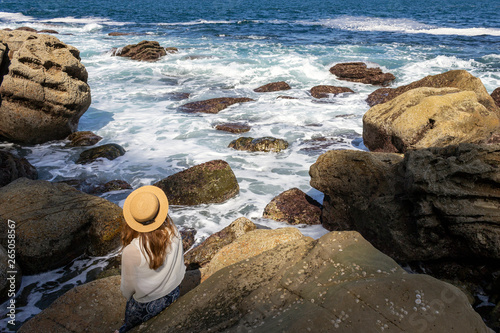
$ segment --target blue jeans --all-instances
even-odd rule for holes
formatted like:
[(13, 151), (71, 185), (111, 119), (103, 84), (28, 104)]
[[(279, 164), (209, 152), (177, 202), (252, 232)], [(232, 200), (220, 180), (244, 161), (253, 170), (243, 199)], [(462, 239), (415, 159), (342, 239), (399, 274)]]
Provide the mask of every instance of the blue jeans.
[(120, 327), (119, 332), (122, 333), (126, 332), (136, 326), (152, 318), (158, 314), (170, 305), (179, 297), (180, 293), (180, 288), (176, 287), (172, 292), (165, 296), (161, 298), (146, 303), (142, 303), (138, 302), (132, 297), (128, 300), (126, 304), (125, 315), (125, 319), (124, 324)]

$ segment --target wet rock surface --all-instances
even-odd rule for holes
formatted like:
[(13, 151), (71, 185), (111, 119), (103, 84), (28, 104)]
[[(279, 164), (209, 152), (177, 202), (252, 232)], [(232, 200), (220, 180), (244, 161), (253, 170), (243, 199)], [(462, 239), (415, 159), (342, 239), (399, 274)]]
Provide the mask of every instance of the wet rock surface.
[(328, 98), (330, 94), (331, 95), (336, 95), (344, 93), (353, 93), (355, 92), (351, 89), (346, 87), (340, 87), (325, 85), (314, 86), (310, 91), (311, 95), (315, 98)]
[(160, 46), (159, 42), (153, 41), (144, 40), (137, 44), (128, 45), (122, 48), (117, 49), (113, 51), (113, 55), (116, 56), (126, 57), (133, 60), (142, 61), (157, 61), (168, 53), (175, 53), (179, 50), (173, 47), (169, 47), (167, 48)]
[(222, 98), (217, 98), (200, 101), (193, 102), (185, 104), (179, 108), (183, 111), (196, 113), (197, 112), (206, 113), (210, 113), (214, 114), (219, 112), (234, 104), (243, 103), (253, 101), (253, 99), (249, 98), (220, 97)]
[(343, 63), (337, 64), (330, 68), (330, 72), (335, 75), (341, 80), (363, 83), (367, 84), (387, 86), (395, 79), (394, 75), (390, 73), (383, 73), (380, 68), (368, 67), (365, 63), (361, 62), (353, 62), (349, 63)]
[(38, 173), (35, 167), (28, 162), (25, 158), (21, 158), (17, 157), (8, 151), (0, 150), (0, 187), (4, 186), (17, 179), (24, 177), (34, 180), (38, 178)]
[(273, 82), (262, 86), (253, 90), (256, 92), (272, 92), (279, 91), (290, 90), (291, 88), (288, 83), (284, 82), (285, 81), (282, 81), (278, 82)]
[(222, 123), (224, 124), (219, 124), (215, 127), (217, 130), (224, 131), (232, 133), (242, 133), (250, 131), (251, 127), (249, 125), (241, 123)]
[(78, 164), (86, 164), (94, 162), (100, 158), (104, 158), (109, 160), (113, 160), (125, 154), (125, 149), (117, 144), (106, 144), (101, 146), (100, 146), (83, 151), (80, 155), (76, 162)]
[(278, 139), (273, 137), (254, 138), (250, 137), (241, 137), (241, 138), (234, 140), (230, 143), (228, 147), (238, 150), (243, 150), (253, 152), (279, 152), (285, 149), (289, 146), (288, 142), (282, 139)]

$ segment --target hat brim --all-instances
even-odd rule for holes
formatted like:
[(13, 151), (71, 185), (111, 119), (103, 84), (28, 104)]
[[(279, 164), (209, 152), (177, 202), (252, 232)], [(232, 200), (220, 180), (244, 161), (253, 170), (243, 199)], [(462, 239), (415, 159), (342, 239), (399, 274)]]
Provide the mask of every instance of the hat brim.
[[(163, 190), (158, 187), (152, 185), (148, 185), (139, 188), (135, 190), (129, 195), (125, 201), (123, 208), (123, 213), (126, 223), (134, 230), (142, 233), (147, 232), (153, 231), (160, 227), (166, 219), (168, 214), (169, 206), (167, 197)], [(151, 193), (155, 195), (158, 200), (159, 204), (159, 209), (157, 215), (152, 223), (145, 225), (137, 221), (132, 215), (130, 209), (130, 204), (132, 200), (136, 195), (144, 192)]]

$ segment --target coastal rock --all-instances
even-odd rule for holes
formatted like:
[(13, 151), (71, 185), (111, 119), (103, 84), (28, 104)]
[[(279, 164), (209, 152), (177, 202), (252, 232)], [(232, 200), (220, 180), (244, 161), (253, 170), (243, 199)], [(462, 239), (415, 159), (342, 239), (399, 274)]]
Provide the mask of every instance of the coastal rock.
[(12, 220), (16, 222), (16, 259), (26, 274), (32, 274), (56, 268), (66, 264), (76, 257), (86, 252), (91, 255), (104, 255), (117, 248), (120, 243), (120, 230), (123, 219), (121, 208), (114, 203), (99, 197), (82, 193), (65, 184), (57, 184), (46, 181), (21, 178), (0, 189), (0, 238), (1, 244), (5, 247), (7, 243), (7, 220)]
[(482, 83), (480, 79), (473, 76), (465, 70), (453, 70), (440, 74), (426, 77), (420, 80), (411, 83), (407, 85), (394, 88), (382, 88), (375, 91), (369, 95), (366, 101), (371, 106), (384, 103), (412, 89), (423, 87), (440, 88), (456, 88), (462, 91), (473, 91), (477, 96), (478, 101), (486, 107), (489, 111), (493, 111), (500, 116), (500, 111)]
[(71, 142), (67, 145), (70, 147), (89, 146), (90, 146), (94, 145), (103, 139), (99, 136), (90, 131), (79, 131), (71, 134), (66, 138)]
[(181, 227), (183, 228), (179, 228), (179, 232), (182, 238), (183, 246), (183, 250), (185, 254), (194, 244), (195, 242), (195, 236), (197, 232), (194, 228), (189, 228)]
[(250, 125), (239, 123), (222, 123), (224, 124), (219, 124), (214, 127), (218, 130), (234, 133), (242, 133), (250, 131), (251, 127)]
[(281, 244), (289, 242), (296, 242), (305, 237), (296, 228), (289, 227), (271, 230), (265, 229), (259, 229), (248, 231), (235, 239), (234, 241), (220, 249), (213, 257), (205, 270), (202, 271), (201, 281), (204, 281), (216, 272), (226, 267), (238, 262), (243, 261), (256, 256)]
[(38, 178), (38, 173), (35, 167), (28, 162), (25, 158), (20, 158), (16, 157), (11, 153), (6, 151), (0, 150), (0, 187), (4, 186), (15, 180), (19, 178), (25, 177), (33, 180)]
[(328, 98), (330, 94), (335, 95), (345, 93), (354, 93), (354, 91), (349, 88), (345, 87), (340, 87), (325, 85), (314, 86), (310, 91), (311, 95), (315, 98)]
[(59, 32), (55, 30), (51, 29), (41, 29), (43, 30), (39, 30), (38, 33), (44, 33), (55, 34), (59, 34)]
[(19, 31), (35, 32), (36, 34), (37, 30), (36, 29), (29, 27), (19, 27), (14, 30)]
[(292, 88), (286, 82), (282, 81), (278, 82), (275, 82), (264, 85), (258, 88), (254, 89), (254, 92), (271, 92), (289, 90)]
[(254, 100), (250, 98), (239, 98), (223, 97), (221, 98), (216, 98), (205, 100), (188, 103), (181, 106), (181, 110), (188, 112), (193, 112), (210, 113), (215, 114), (225, 109), (230, 106), (235, 104), (249, 102)]
[(496, 106), (500, 108), (500, 87), (498, 88), (497, 88), (492, 92), (491, 96), (494, 101), (496, 105)]
[(117, 32), (111, 32), (107, 34), (109, 35), (107, 36), (122, 36), (131, 35), (131, 33)]
[(172, 47), (167, 48), (161, 47), (157, 41), (150, 41), (144, 40), (137, 44), (131, 44), (113, 51), (112, 55), (131, 58), (132, 60), (145, 61), (157, 61), (168, 53), (176, 53), (178, 50)]
[(23, 324), (17, 332), (81, 332), (85, 331), (90, 332), (113, 332), (123, 324), (126, 300), (121, 294), (120, 289), (120, 276), (114, 276), (101, 279), (73, 288), (53, 302), (50, 306), (34, 317)]
[(269, 218), (278, 221), (285, 222), (292, 225), (299, 224), (309, 224), (307, 225), (321, 224), (320, 218), (321, 214), (321, 205), (301, 190), (297, 188), (293, 188), (284, 192), (272, 199), (272, 201), (265, 207), (263, 215), (264, 218)]
[(177, 205), (194, 205), (216, 203), (222, 203), (235, 196), (239, 193), (239, 186), (236, 178), (231, 168), (228, 163), (222, 160), (215, 160), (197, 165), (168, 177), (153, 185), (160, 187), (166, 194), (170, 204)]
[(254, 138), (250, 137), (240, 137), (230, 143), (228, 147), (238, 150), (244, 150), (254, 152), (260, 151), (261, 152), (279, 152), (285, 149), (289, 146), (288, 142), (282, 139), (278, 139), (273, 137)]
[(329, 230), (357, 230), (376, 247), (400, 262), (448, 260), (468, 264), (471, 259), (480, 266), (487, 262), (488, 269), (500, 269), (500, 217), (498, 213), (500, 206), (500, 179), (498, 166), (500, 162), (500, 145), (485, 145), (462, 144), (441, 148), (432, 148), (408, 151), (402, 161), (400, 155), (351, 151), (330, 151), (320, 156), (310, 169), (311, 185), (325, 194), (322, 225)]
[(332, 232), (315, 241), (306, 237), (282, 244), (268, 251), (220, 270), (157, 316), (142, 325), (134, 332), (245, 332), (251, 330), (257, 332), (365, 332), (369, 327), (376, 331), (415, 332), (489, 332), (479, 315), (473, 311), (465, 295), (455, 287), (425, 275), (405, 273), (396, 262), (379, 252), (356, 232)]
[(231, 224), (220, 231), (211, 235), (198, 246), (185, 253), (184, 258), (185, 263), (188, 269), (195, 269), (204, 266), (209, 263), (218, 251), (225, 246), (231, 243), (239, 237), (248, 232), (256, 229), (256, 225), (248, 219), (244, 217), (240, 217), (231, 223)]
[(101, 146), (100, 146), (83, 151), (76, 162), (78, 164), (86, 164), (91, 163), (95, 161), (100, 158), (105, 158), (109, 160), (113, 160), (125, 154), (124, 148), (117, 144), (106, 144)]
[(461, 91), (455, 88), (433, 88), (423, 87), (410, 90), (385, 103), (377, 105), (369, 109), (363, 117), (363, 143), (372, 151), (398, 152), (403, 153), (409, 149), (418, 149), (430, 147), (440, 147), (463, 142), (478, 143), (487, 141), (500, 124), (497, 114), (480, 103), (479, 96), (472, 91)]
[(334, 66), (330, 68), (330, 72), (338, 77), (338, 79), (343, 80), (354, 82), (358, 82), (367, 84), (387, 86), (395, 79), (394, 75), (390, 73), (383, 73), (380, 68), (368, 68), (366, 64), (362, 62), (353, 62), (349, 63), (341, 63)]
[(118, 191), (123, 190), (132, 189), (131, 185), (125, 181), (121, 180), (113, 180), (103, 184), (95, 187), (91, 192), (91, 194), (100, 194), (109, 192), (114, 191)]
[(23, 31), (10, 31), (0, 30), (0, 43), (6, 46), (2, 61), (0, 73), (0, 98), (1, 102), (0, 111), (0, 136), (4, 137), (11, 141), (33, 144), (45, 142), (51, 140), (60, 140), (77, 130), (79, 119), (88, 108), (91, 102), (90, 88), (87, 83), (88, 74), (80, 60), (79, 51), (75, 48), (65, 44), (55, 37), (50, 35), (44, 35)]
[[(19, 288), (21, 284), (22, 278), (22, 274), (21, 269), (15, 260), (15, 243), (10, 243), (11, 247), (9, 249), (10, 253), (2, 246), (0, 244), (0, 302), (3, 303), (9, 299), (13, 299), (15, 294)], [(14, 228), (10, 230), (16, 230)]]

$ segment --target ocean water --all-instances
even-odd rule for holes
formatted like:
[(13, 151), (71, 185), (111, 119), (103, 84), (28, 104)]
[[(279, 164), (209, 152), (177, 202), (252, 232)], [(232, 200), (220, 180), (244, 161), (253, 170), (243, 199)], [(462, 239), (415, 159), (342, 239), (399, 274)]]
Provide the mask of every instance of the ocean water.
[[(489, 93), (500, 85), (500, 3), (496, 1), (430, 0), (413, 1), (309, 0), (206, 1), (192, 0), (175, 2), (145, 0), (113, 1), (12, 0), (0, 2), (0, 29), (27, 26), (37, 29), (52, 29), (58, 31), (57, 38), (80, 49), (82, 61), (88, 71), (93, 103), (80, 120), (79, 130), (90, 130), (104, 138), (99, 144), (118, 143), (126, 149), (126, 155), (112, 161), (101, 161), (87, 165), (74, 164), (83, 148), (66, 149), (65, 142), (54, 142), (33, 146), (21, 146), (0, 142), (1, 147), (15, 150), (37, 167), (41, 179), (56, 181), (79, 179), (95, 184), (115, 179), (125, 180), (135, 188), (150, 184), (194, 165), (216, 159), (223, 159), (229, 163), (240, 184), (240, 195), (224, 203), (191, 207), (171, 206), (172, 217), (178, 225), (196, 228), (198, 243), (242, 215), (266, 227), (276, 228), (284, 225), (261, 218), (264, 208), (275, 195), (296, 186), (321, 202), (322, 194), (310, 187), (308, 169), (323, 152), (333, 149), (365, 149), (362, 140), (362, 116), (369, 108), (365, 101), (367, 95), (379, 87), (338, 80), (327, 70), (339, 62), (362, 61), (394, 74), (397, 78), (393, 86), (403, 85), (427, 76), (455, 69), (464, 69), (481, 79)], [(94, 276), (116, 252), (106, 257), (93, 258), (82, 257), (66, 267), (35, 276), (24, 276), (18, 297), (17, 321), (18, 325), (50, 304), (58, 295)], [(111, 50), (144, 40), (155, 40), (165, 47), (177, 47), (180, 51), (155, 62), (138, 62), (111, 56)], [(281, 153), (253, 153), (231, 150), (227, 144), (240, 136), (262, 137), (271, 136), (287, 140), (291, 146)], [(215, 97), (250, 97), (256, 101), (233, 106), (216, 114), (188, 114), (179, 110), (181, 104)], [(348, 87), (357, 92), (319, 100), (310, 97), (309, 89), (322, 84)], [(215, 125), (225, 122), (244, 122), (252, 127), (250, 132), (239, 135), (214, 130)], [(293, 90), (257, 94), (252, 90), (267, 83), (284, 80)], [(298, 226), (303, 233), (316, 238), (327, 232), (319, 226)], [(102, 195), (121, 206), (129, 191), (118, 191)], [(6, 327), (4, 305), (0, 305), (1, 327)], [(177, 93), (191, 93), (187, 100), (176, 100)], [(132, 35), (110, 37), (109, 32), (124, 32)], [(280, 95), (294, 96), (298, 99), (276, 99)]]

